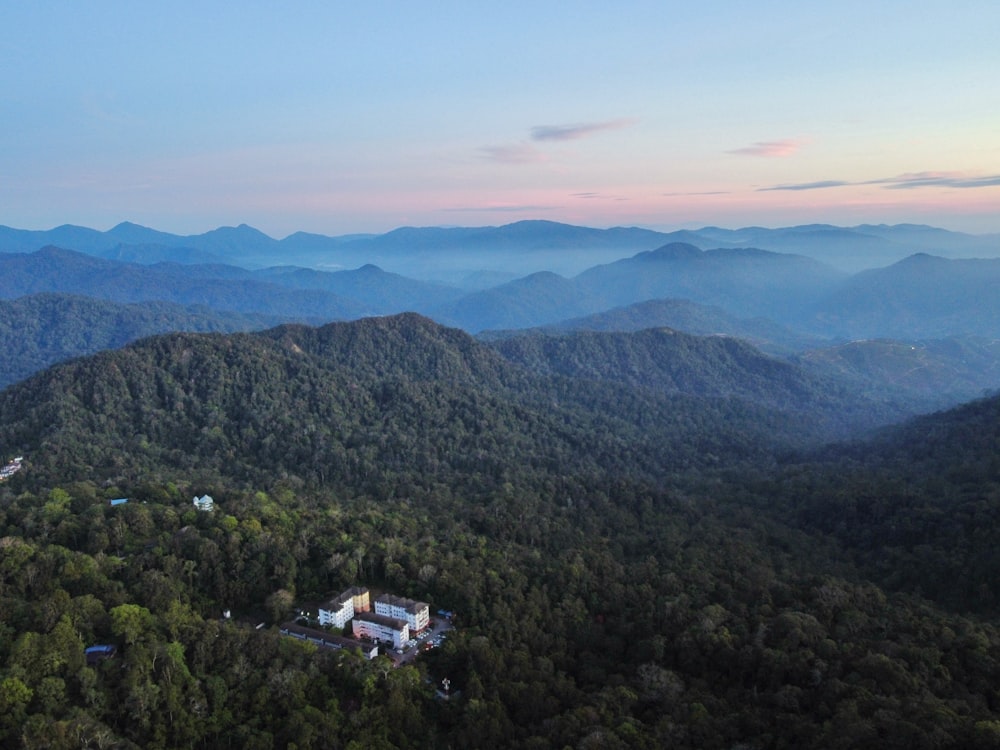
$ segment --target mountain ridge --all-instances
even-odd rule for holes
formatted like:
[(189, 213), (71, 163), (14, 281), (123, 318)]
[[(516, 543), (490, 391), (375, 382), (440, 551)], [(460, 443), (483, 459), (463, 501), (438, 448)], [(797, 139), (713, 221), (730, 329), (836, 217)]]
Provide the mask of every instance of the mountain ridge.
[[(812, 430), (781, 413), (742, 401), (640, 392), (622, 385), (540, 375), (516, 366), (466, 334), (412, 313), (312, 328), (293, 324), (258, 333), (210, 334), (167, 334), (54, 366), (0, 392), (0, 443), (33, 456), (33, 471), (53, 478), (136, 477), (145, 472), (188, 472), (270, 484), (278, 474), (320, 484), (380, 476), (386, 467), (407, 465), (407, 482), (472, 481), (477, 472), (497, 472), (516, 460), (538, 472), (633, 472), (649, 476), (715, 461), (739, 461), (766, 454), (765, 446), (806, 437)], [(699, 440), (684, 440), (697, 429)]]
[(103, 256), (122, 244), (183, 247), (211, 254), (230, 262), (258, 267), (291, 263), (313, 267), (352, 266), (373, 262), (399, 274), (433, 280), (452, 272), (451, 283), (470, 273), (516, 268), (520, 274), (549, 269), (564, 275), (573, 275), (591, 266), (677, 241), (686, 242), (702, 248), (752, 246), (777, 252), (800, 253), (851, 272), (891, 263), (914, 252), (925, 251), (948, 257), (1000, 257), (1000, 234), (974, 235), (913, 224), (856, 226), (808, 225), (779, 228), (747, 227), (733, 230), (711, 227), (664, 232), (636, 227), (591, 228), (543, 220), (527, 220), (505, 225), (476, 227), (402, 227), (380, 234), (356, 234), (332, 236), (297, 231), (277, 240), (245, 224), (234, 227), (219, 227), (200, 234), (176, 235), (124, 221), (106, 232), (68, 224), (48, 230), (22, 230), (0, 225), (0, 252), (31, 252), (51, 243)]

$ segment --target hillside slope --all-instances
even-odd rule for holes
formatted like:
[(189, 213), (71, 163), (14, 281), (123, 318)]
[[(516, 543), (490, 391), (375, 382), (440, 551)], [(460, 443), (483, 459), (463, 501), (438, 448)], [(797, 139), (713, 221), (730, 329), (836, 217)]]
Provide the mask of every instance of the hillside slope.
[(220, 312), (201, 307), (185, 307), (163, 302), (149, 302), (141, 304), (120, 304), (72, 295), (49, 293), (41, 293), (10, 301), (0, 300), (0, 351), (4, 352), (0, 364), (0, 389), (61, 361), (119, 347), (142, 337), (176, 331), (205, 332), (232, 332), (268, 328), (280, 322), (270, 316)]
[(559, 335), (525, 335), (498, 339), (488, 344), (509, 359), (537, 373), (554, 374), (597, 381), (608, 381), (665, 393), (679, 393), (708, 398), (735, 398), (760, 406), (803, 416), (831, 438), (852, 436), (870, 428), (901, 419), (912, 414), (905, 399), (886, 395), (869, 398), (818, 371), (810, 372), (793, 363), (767, 355), (743, 341), (728, 336), (692, 336), (665, 327), (629, 333), (578, 332)]
[(261, 483), (292, 474), (312, 484), (357, 485), (360, 476), (376, 487), (382, 476), (401, 483), (466, 482), (477, 474), (502, 474), (517, 465), (520, 472), (599, 473), (654, 477), (693, 466), (765, 458), (775, 445), (817, 436), (814, 427), (798, 424), (786, 414), (735, 399), (711, 399), (641, 392), (622, 385), (531, 375), (465, 334), (411, 314), (315, 328), (288, 326), (257, 334), (209, 335), (181, 334), (147, 339), (120, 350), (54, 367), (0, 393), (0, 443), (31, 454), (38, 470), (55, 477), (134, 476), (150, 471), (193, 471)]

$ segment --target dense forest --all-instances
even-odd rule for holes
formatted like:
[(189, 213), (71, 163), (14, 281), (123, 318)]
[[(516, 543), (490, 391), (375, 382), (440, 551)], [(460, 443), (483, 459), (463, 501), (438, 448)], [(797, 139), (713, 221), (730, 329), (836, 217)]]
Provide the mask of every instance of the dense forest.
[(854, 381), (833, 377), (821, 367), (807, 368), (763, 353), (743, 340), (727, 336), (693, 336), (668, 328), (654, 328), (628, 333), (582, 331), (560, 335), (527, 334), (498, 338), (489, 345), (508, 359), (534, 372), (602, 382), (614, 382), (649, 391), (739, 400), (803, 417), (813, 422), (827, 437), (844, 437), (912, 415), (916, 406), (913, 395), (900, 388), (886, 388), (858, 376)]
[(141, 304), (119, 304), (70, 294), (40, 293), (8, 301), (0, 299), (0, 349), (5, 355), (0, 362), (0, 389), (49, 366), (68, 359), (118, 347), (142, 337), (176, 331), (205, 332), (209, 331), (230, 332), (268, 328), (281, 322), (272, 316), (218, 311), (196, 306), (186, 307), (164, 302), (148, 302)]
[[(822, 400), (779, 365), (759, 362), (734, 344), (715, 342), (718, 371), (697, 394), (625, 376), (641, 348), (618, 350), (598, 336), (562, 343), (521, 343), (518, 357), (412, 315), (311, 328), (290, 325), (255, 334), (171, 334), (54, 367), (0, 392), (0, 457), (24, 456), (23, 468), (0, 486), (0, 744), (12, 747), (389, 748), (393, 747), (988, 748), (1000, 745), (1000, 649), (997, 539), (1000, 400), (988, 399), (851, 442), (829, 445)], [(444, 644), (401, 669), (348, 651), (328, 652), (279, 635), (275, 625), (305, 606), (355, 584), (391, 590), (455, 612), (456, 631)], [(743, 390), (724, 389), (724, 370), (740, 360), (756, 369)], [(115, 657), (88, 665), (83, 648), (98, 643), (117, 646)], [(673, 356), (675, 378), (699, 349), (687, 341)], [(207, 492), (216, 499), (213, 513), (197, 512), (190, 499)], [(454, 687), (446, 700), (434, 690), (445, 677)]]

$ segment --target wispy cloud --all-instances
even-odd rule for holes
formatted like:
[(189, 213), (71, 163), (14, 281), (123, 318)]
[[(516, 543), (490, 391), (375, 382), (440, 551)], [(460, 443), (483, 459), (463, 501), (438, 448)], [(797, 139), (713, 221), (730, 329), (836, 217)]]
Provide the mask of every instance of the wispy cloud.
[(548, 160), (546, 155), (529, 144), (525, 143), (489, 146), (484, 146), (479, 149), (482, 156), (491, 161), (507, 164), (527, 164), (544, 162)]
[(758, 189), (758, 192), (775, 191), (802, 191), (840, 187), (860, 183), (853, 183), (845, 181), (835, 180), (823, 180), (814, 182), (791, 184), (786, 184), (767, 187)]
[(484, 212), (507, 213), (548, 211), (555, 210), (560, 207), (556, 206), (534, 205), (526, 204), (522, 205), (510, 204), (499, 204), (495, 205), (458, 207), (445, 208), (444, 211), (449, 212), (458, 212), (462, 213), (471, 212)]
[(629, 199), (623, 196), (612, 195), (596, 192), (580, 192), (571, 194), (571, 197), (579, 199), (590, 200), (601, 199), (599, 200), (622, 201), (628, 201)]
[(679, 192), (663, 193), (660, 195), (667, 197), (678, 197), (701, 196), (728, 195), (732, 193), (729, 191), (700, 191), (696, 192)]
[(927, 187), (976, 188), (1000, 186), (1000, 175), (994, 175), (973, 177), (960, 173), (932, 172), (903, 174), (897, 177), (872, 182), (885, 185), (890, 189), (911, 189)]
[(623, 118), (614, 120), (588, 123), (580, 123), (561, 125), (548, 125), (536, 126), (531, 129), (531, 139), (538, 141), (566, 141), (582, 139), (602, 132), (623, 129), (634, 125), (638, 120), (630, 118)]
[(920, 172), (870, 180), (858, 181), (826, 180), (805, 183), (785, 184), (759, 188), (757, 192), (776, 191), (801, 191), (832, 188), (848, 186), (880, 185), (887, 189), (916, 189), (928, 187), (937, 187), (970, 189), (1000, 186), (1000, 175), (972, 176), (963, 173), (949, 172)]
[(727, 152), (734, 155), (751, 156), (770, 158), (777, 158), (790, 156), (798, 151), (803, 144), (801, 141), (793, 139), (783, 139), (785, 140), (767, 141), (760, 141), (745, 147), (734, 149)]
[[(530, 131), (530, 140), (535, 141), (568, 141), (579, 140), (602, 132), (621, 129), (631, 126), (637, 120), (624, 118), (608, 121), (562, 125), (533, 126)], [(490, 161), (505, 164), (534, 164), (549, 161), (548, 156), (529, 142), (522, 141), (518, 143), (484, 146), (479, 149), (481, 156)]]

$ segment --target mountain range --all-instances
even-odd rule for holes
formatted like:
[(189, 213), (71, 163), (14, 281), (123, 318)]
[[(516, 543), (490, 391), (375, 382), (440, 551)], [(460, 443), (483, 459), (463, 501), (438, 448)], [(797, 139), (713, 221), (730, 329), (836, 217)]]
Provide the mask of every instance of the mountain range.
[(545, 270), (571, 277), (591, 267), (677, 242), (708, 249), (754, 248), (807, 256), (848, 272), (884, 266), (920, 252), (951, 258), (1000, 257), (1000, 235), (972, 235), (919, 225), (863, 225), (852, 227), (813, 225), (773, 229), (757, 227), (729, 230), (713, 227), (665, 232), (636, 228), (596, 229), (537, 220), (492, 227), (463, 228), (403, 227), (384, 234), (328, 236), (298, 232), (278, 241), (249, 226), (223, 227), (196, 235), (176, 235), (124, 222), (105, 232), (67, 224), (50, 230), (22, 230), (0, 225), (0, 252), (32, 252), (50, 244), (108, 258), (143, 263), (166, 261), (201, 263), (221, 262), (250, 267), (296, 265), (336, 271), (370, 263), (406, 276), (472, 286), (489, 277), (491, 284)]
[[(745, 248), (703, 250), (687, 243), (672, 243), (590, 268), (571, 278), (543, 271), (487, 289), (468, 291), (452, 285), (409, 278), (366, 264), (354, 270), (328, 271), (286, 265), (255, 269), (220, 263), (127, 262), (51, 247), (28, 253), (0, 253), (0, 299), (14, 300), (36, 294), (63, 294), (125, 305), (164, 303), (194, 309), (149, 317), (136, 316), (136, 326), (119, 326), (125, 312), (101, 307), (102, 324), (94, 318), (95, 330), (121, 329), (88, 341), (74, 332), (81, 303), (29, 307), (40, 317), (32, 322), (8, 307), (4, 328), (14, 336), (4, 384), (62, 358), (93, 352), (102, 341), (113, 347), (143, 335), (178, 330), (247, 330), (286, 322), (319, 323), (412, 311), (489, 338), (502, 338), (542, 327), (550, 332), (579, 330), (630, 331), (664, 326), (688, 333), (744, 338), (766, 352), (789, 359), (825, 377), (844, 378), (883, 398), (892, 387), (903, 401), (938, 409), (1000, 386), (994, 341), (1000, 338), (1000, 297), (993, 292), (1000, 277), (1000, 260), (947, 259), (919, 253), (886, 267), (848, 274), (804, 256)], [(77, 233), (66, 237), (94, 243), (94, 234)], [(522, 234), (538, 228), (518, 225)]]
[(259, 313), (312, 322), (415, 311), (469, 331), (537, 327), (653, 300), (682, 300), (717, 308), (739, 320), (764, 319), (788, 329), (800, 339), (935, 338), (955, 335), (1000, 336), (1000, 298), (991, 292), (1000, 274), (1000, 260), (953, 260), (918, 254), (886, 267), (849, 275), (802, 256), (748, 249), (703, 251), (691, 245), (673, 243), (607, 264), (595, 266), (572, 278), (542, 271), (486, 290), (465, 292), (454, 286), (407, 278), (368, 264), (352, 271), (327, 272), (285, 265), (250, 271), (233, 265), (160, 263), (145, 265), (110, 260), (52, 247), (29, 253), (0, 254), (0, 297), (9, 299), (41, 292), (63, 292), (122, 302), (157, 300), (245, 313)]

